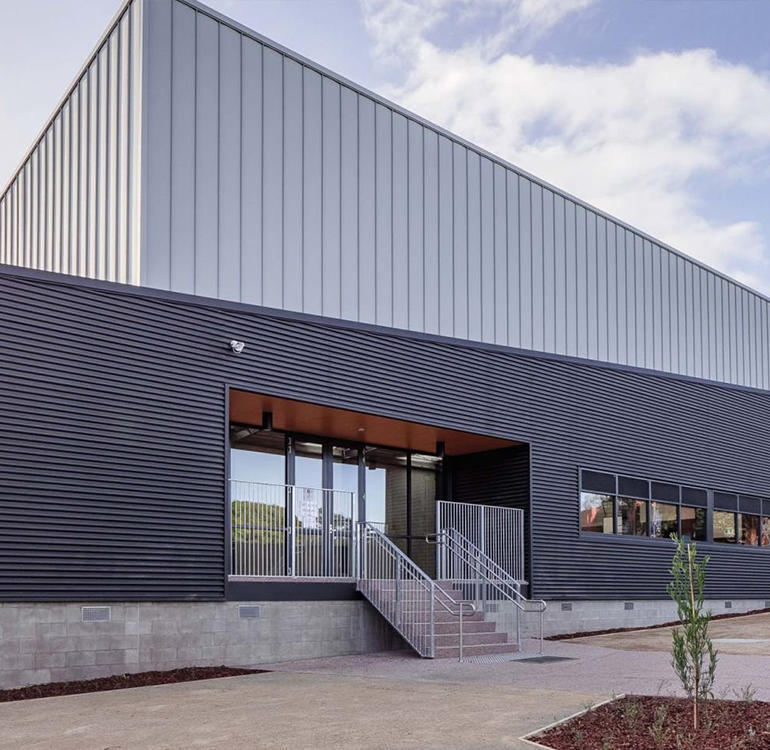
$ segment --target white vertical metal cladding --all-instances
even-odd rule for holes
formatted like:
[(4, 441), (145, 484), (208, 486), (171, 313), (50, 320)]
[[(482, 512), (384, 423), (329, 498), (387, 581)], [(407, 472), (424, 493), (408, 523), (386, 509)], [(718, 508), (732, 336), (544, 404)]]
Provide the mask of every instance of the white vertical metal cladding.
[(51, 118), (0, 199), (0, 263), (133, 284), (140, 283), (139, 183), (141, 72), (141, 5), (137, 0), (123, 8)]
[(383, 325), (763, 387), (770, 386), (767, 301), (605, 216), (444, 133), (186, 0), (148, 1), (148, 139), (146, 285)]

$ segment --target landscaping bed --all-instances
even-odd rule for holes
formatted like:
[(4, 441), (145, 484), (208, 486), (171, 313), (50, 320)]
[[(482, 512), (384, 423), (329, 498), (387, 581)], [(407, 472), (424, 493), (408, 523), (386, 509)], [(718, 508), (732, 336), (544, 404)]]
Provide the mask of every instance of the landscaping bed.
[[(662, 629), (681, 625), (681, 621), (677, 620), (652, 625), (629, 627), (623, 627), (589, 631), (585, 631), (547, 636), (543, 640), (552, 641), (556, 641), (577, 639), (586, 637), (647, 630)], [(752, 615), (769, 613), (770, 609), (766, 608), (737, 613), (725, 613), (711, 616), (711, 621), (742, 618)]]
[(682, 698), (626, 696), (597, 707), (527, 739), (555, 750), (752, 750), (770, 747), (770, 703), (757, 701), (711, 700), (700, 704), (699, 732), (692, 729), (692, 701)]
[(37, 698), (67, 695), (182, 682), (262, 673), (270, 670), (236, 668), (221, 666), (213, 667), (192, 667), (161, 671), (151, 671), (118, 675), (79, 681), (57, 682), (35, 685), (19, 688), (0, 690), (0, 702), (6, 702)]

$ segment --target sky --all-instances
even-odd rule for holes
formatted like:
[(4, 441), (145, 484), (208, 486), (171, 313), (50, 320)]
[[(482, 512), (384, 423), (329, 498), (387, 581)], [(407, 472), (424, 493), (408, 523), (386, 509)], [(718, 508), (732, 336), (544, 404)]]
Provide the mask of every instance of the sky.
[[(311, 59), (380, 94), (766, 294), (770, 294), (770, 72), (770, 0), (209, 0), (208, 5)], [(0, 0), (0, 183), (5, 184), (118, 7), (116, 0)]]

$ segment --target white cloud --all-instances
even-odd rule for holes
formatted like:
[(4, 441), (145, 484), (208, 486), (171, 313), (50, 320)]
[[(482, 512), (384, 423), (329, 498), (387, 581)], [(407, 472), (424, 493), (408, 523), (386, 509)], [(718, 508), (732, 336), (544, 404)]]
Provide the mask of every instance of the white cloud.
[[(704, 261), (764, 291), (770, 290), (768, 251), (759, 224), (743, 216), (732, 222), (716, 220), (697, 199), (697, 180), (717, 177), (725, 182), (752, 176), (756, 162), (767, 162), (770, 144), (770, 79), (746, 66), (726, 63), (709, 50), (699, 49), (675, 53), (641, 53), (626, 63), (555, 64), (510, 51), (522, 34), (544, 31), (591, 4), (591, 0), (476, 0), (425, 0), (365, 0), (365, 18), (382, 60), (399, 60), (402, 80), (385, 92), (391, 98), (493, 152)], [(436, 39), (438, 26), (470, 13), (485, 15), (490, 34), (469, 23), (474, 33), (459, 44), (444, 46)]]

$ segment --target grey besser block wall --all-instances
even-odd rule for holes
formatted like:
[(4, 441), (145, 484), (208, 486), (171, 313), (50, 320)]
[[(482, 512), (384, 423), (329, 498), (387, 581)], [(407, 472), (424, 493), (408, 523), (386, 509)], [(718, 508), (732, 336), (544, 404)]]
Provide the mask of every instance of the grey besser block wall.
[[(766, 457), (770, 452), (770, 394), (674, 377), (336, 323), (307, 320), (234, 304), (203, 300), (6, 268), (0, 275), (0, 360), (4, 372), (0, 397), (0, 600), (215, 599), (223, 597), (225, 384), (269, 394), (530, 442), (532, 494), (532, 594), (549, 599), (664, 598), (672, 547), (667, 541), (579, 537), (577, 466), (764, 496), (770, 494)], [(731, 598), (765, 598), (770, 584), (770, 550), (710, 546), (709, 596)], [(228, 351), (232, 337), (248, 342), (240, 357)]]

